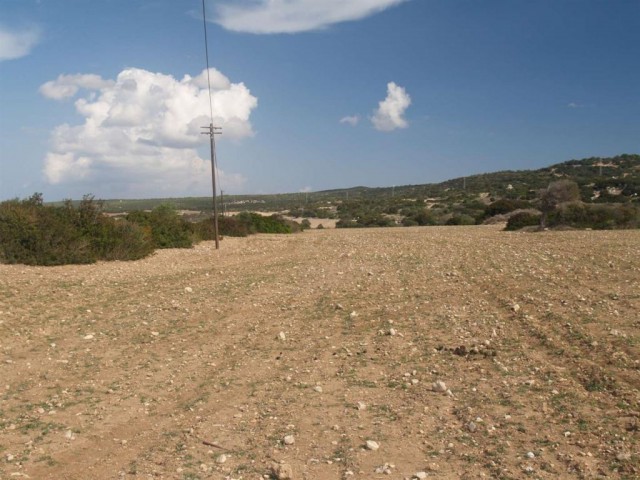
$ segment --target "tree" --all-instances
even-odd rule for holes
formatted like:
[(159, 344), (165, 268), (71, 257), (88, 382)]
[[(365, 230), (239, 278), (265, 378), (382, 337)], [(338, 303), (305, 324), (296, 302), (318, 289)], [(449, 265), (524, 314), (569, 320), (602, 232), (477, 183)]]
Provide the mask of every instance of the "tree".
[(539, 194), (540, 200), (540, 209), (542, 213), (540, 220), (540, 224), (541, 228), (545, 228), (547, 223), (547, 219), (550, 213), (554, 211), (560, 205), (565, 203), (579, 201), (580, 199), (580, 189), (576, 182), (568, 180), (562, 180), (551, 183), (546, 189), (541, 190)]

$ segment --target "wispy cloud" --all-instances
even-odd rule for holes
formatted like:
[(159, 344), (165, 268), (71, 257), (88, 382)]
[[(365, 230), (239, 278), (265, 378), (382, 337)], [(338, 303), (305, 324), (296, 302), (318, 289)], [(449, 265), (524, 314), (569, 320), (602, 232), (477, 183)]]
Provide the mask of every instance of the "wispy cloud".
[(231, 2), (227, 0), (221, 4), (215, 5), (215, 21), (228, 30), (258, 34), (296, 33), (321, 29), (337, 23), (358, 20), (410, 0), (254, 0), (247, 2)]
[(34, 27), (22, 30), (18, 30), (10, 29), (0, 25), (0, 61), (10, 60), (20, 58), (28, 55), (39, 42), (41, 37), (40, 30)]
[[(51, 184), (87, 184), (108, 183), (121, 193), (133, 192), (137, 195), (203, 193), (210, 187), (209, 159), (200, 158), (197, 149), (208, 140), (201, 133), (201, 127), (210, 123), (206, 70), (196, 77), (185, 75), (180, 81), (169, 75), (131, 68), (121, 72), (115, 80), (106, 80), (97, 75), (63, 75), (41, 86), (40, 91), (46, 97), (59, 100), (72, 97), (83, 89), (87, 91), (75, 101), (76, 111), (85, 121), (77, 125), (61, 124), (51, 132), (50, 148), (45, 160), (44, 175)], [(224, 138), (239, 139), (253, 135), (250, 116), (258, 101), (243, 83), (233, 83), (217, 70), (211, 68), (214, 118), (215, 125), (223, 128)], [(245, 180), (241, 175), (220, 173), (226, 189), (238, 188)]]
[(341, 119), (340, 119), (339, 123), (343, 124), (347, 124), (353, 126), (357, 126), (360, 120), (360, 118), (357, 114), (352, 116), (346, 116)]
[(391, 131), (402, 128), (408, 127), (408, 123), (404, 118), (405, 111), (411, 104), (411, 99), (404, 88), (397, 85), (393, 82), (387, 84), (387, 97), (381, 101), (371, 120), (375, 128), (380, 131)]

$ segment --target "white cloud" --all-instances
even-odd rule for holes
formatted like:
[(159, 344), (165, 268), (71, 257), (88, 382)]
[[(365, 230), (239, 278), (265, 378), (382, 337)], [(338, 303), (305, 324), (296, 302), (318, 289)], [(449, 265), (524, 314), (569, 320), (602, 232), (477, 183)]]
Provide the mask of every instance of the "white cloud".
[(256, 0), (241, 2), (227, 2), (215, 7), (216, 17), (215, 21), (228, 30), (258, 34), (295, 33), (325, 28), (333, 24), (348, 21), (358, 20), (409, 0)]
[(31, 28), (21, 31), (16, 31), (10, 30), (0, 25), (0, 61), (16, 59), (28, 55), (40, 40), (40, 31), (35, 28)]
[[(81, 88), (88, 91), (74, 102), (76, 110), (85, 121), (77, 125), (62, 124), (51, 132), (50, 149), (45, 159), (44, 175), (51, 184), (109, 185), (122, 194), (136, 195), (163, 194), (205, 194), (210, 187), (210, 163), (208, 151), (203, 160), (198, 153), (197, 148), (208, 144), (208, 136), (202, 134), (201, 127), (210, 124), (210, 113), (206, 70), (196, 77), (186, 75), (180, 81), (169, 75), (132, 68), (121, 71), (116, 80), (105, 80), (96, 75), (63, 75), (41, 86), (40, 91), (44, 96), (54, 99), (68, 98), (78, 93)], [(233, 83), (216, 69), (210, 69), (213, 98), (214, 124), (223, 128), (223, 138), (238, 139), (254, 135), (250, 120), (251, 113), (257, 106), (257, 100), (243, 83)], [(220, 173), (224, 189), (238, 188), (245, 180), (241, 175)]]
[(379, 106), (371, 120), (375, 128), (380, 131), (391, 131), (401, 128), (405, 128), (409, 125), (403, 117), (406, 110), (411, 104), (411, 99), (404, 88), (397, 85), (393, 82), (387, 84), (387, 96), (384, 101), (379, 102)]
[(47, 82), (39, 88), (40, 93), (44, 96), (51, 99), (60, 100), (72, 97), (76, 95), (80, 88), (91, 90), (100, 90), (104, 88), (108, 88), (114, 85), (114, 81), (103, 80), (100, 76), (93, 74), (77, 74), (75, 75), (60, 75), (56, 80)]
[(341, 119), (340, 118), (340, 123), (343, 124), (347, 124), (353, 126), (359, 125), (358, 124), (361, 118), (357, 115), (352, 115), (354, 116), (346, 116)]

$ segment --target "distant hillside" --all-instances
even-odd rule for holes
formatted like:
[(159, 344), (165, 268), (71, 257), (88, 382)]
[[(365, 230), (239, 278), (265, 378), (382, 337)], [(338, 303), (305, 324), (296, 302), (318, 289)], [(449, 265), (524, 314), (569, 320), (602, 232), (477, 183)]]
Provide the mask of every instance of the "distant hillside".
[[(404, 202), (435, 202), (451, 205), (476, 199), (486, 203), (504, 198), (508, 199), (531, 200), (535, 198), (539, 189), (544, 188), (553, 180), (568, 179), (575, 181), (580, 187), (583, 201), (605, 203), (638, 202), (640, 195), (640, 155), (624, 154), (608, 158), (593, 157), (580, 160), (572, 160), (537, 170), (505, 171), (475, 175), (448, 180), (440, 183), (376, 188), (371, 188), (363, 186), (306, 193), (292, 193), (261, 195), (226, 195), (221, 201), (226, 211), (278, 211), (295, 209), (316, 208), (348, 202), (389, 200), (390, 205)], [(153, 208), (162, 203), (169, 203), (178, 209), (187, 210), (208, 211), (212, 209), (211, 197), (192, 197), (188, 198), (173, 198), (130, 200), (105, 200), (105, 210), (112, 213)]]

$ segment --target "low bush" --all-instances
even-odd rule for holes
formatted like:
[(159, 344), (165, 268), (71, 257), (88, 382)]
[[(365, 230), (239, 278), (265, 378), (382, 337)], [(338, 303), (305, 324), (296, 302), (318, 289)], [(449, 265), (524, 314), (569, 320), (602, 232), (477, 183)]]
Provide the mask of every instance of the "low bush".
[(168, 248), (189, 248), (193, 246), (194, 240), (192, 226), (185, 220), (179, 216), (174, 208), (167, 204), (163, 204), (155, 208), (151, 212), (143, 211), (135, 211), (128, 214), (126, 218), (129, 222), (136, 224), (148, 230), (153, 240), (154, 247), (159, 249)]
[(521, 229), (527, 227), (535, 226), (539, 226), (540, 222), (541, 214), (539, 213), (534, 213), (527, 211), (522, 211), (524, 212), (519, 212), (509, 217), (505, 230), (509, 231), (513, 231)]
[(447, 220), (446, 225), (452, 226), (475, 225), (476, 221), (472, 216), (463, 214), (461, 215), (454, 215)]
[(78, 208), (74, 208), (70, 202), (66, 202), (61, 206), (44, 206), (41, 194), (36, 194), (25, 200), (13, 200), (0, 203), (0, 263), (18, 263), (30, 265), (55, 265), (92, 263), (98, 260), (129, 260), (142, 258), (153, 251), (153, 245), (148, 235), (140, 228), (125, 221), (113, 219), (102, 215), (102, 204), (89, 196), (84, 197)]
[(630, 204), (587, 204), (580, 202), (572, 202), (561, 205), (548, 216), (547, 222), (547, 226), (552, 228), (562, 226), (566, 226), (574, 228), (588, 228), (600, 230), (611, 229), (621, 229), (640, 228), (640, 207)]

